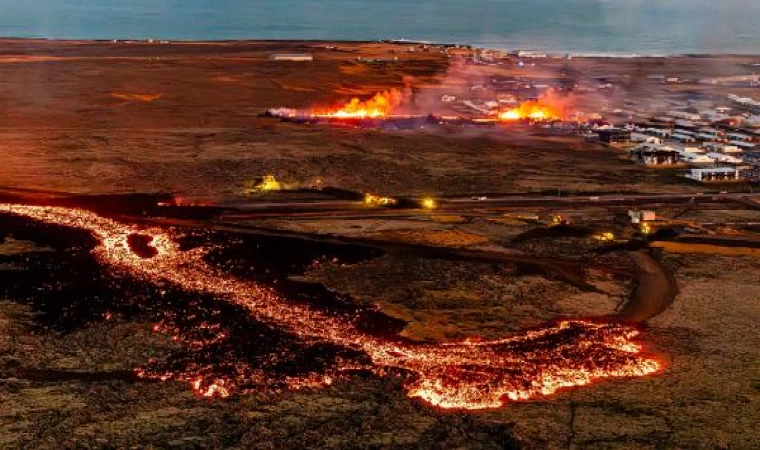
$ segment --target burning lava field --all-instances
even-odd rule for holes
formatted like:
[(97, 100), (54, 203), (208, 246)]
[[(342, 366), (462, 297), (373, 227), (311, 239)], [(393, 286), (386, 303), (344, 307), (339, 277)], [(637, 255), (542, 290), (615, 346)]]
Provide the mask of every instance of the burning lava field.
[[(584, 139), (587, 124), (636, 96), (658, 101), (724, 94), (720, 85), (674, 86), (651, 81), (650, 74), (666, 72), (684, 77), (733, 76), (751, 57), (604, 58), (546, 59), (517, 66), (473, 63), (464, 48), (447, 51), (390, 43), (271, 42), (168, 43), (0, 40), (0, 156), (0, 448), (341, 449), (606, 449), (759, 448), (760, 434), (754, 425), (760, 415), (760, 338), (755, 330), (760, 313), (760, 199), (743, 184), (703, 186), (676, 175), (679, 168), (650, 168), (631, 162), (617, 147)], [(614, 90), (566, 92), (559, 89), (518, 99), (505, 96), (486, 109), (483, 91), (530, 79), (542, 83), (572, 77), (581, 88), (597, 78), (624, 80)], [(277, 61), (271, 55), (314, 54), (314, 61)], [(635, 219), (649, 210), (657, 219)]]

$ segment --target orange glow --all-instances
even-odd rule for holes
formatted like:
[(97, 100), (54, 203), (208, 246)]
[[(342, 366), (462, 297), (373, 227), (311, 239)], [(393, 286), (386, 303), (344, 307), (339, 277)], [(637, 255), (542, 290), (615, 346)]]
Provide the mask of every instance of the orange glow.
[[(631, 326), (578, 320), (568, 320), (529, 330), (524, 330), (504, 339), (489, 341), (468, 340), (450, 343), (415, 343), (403, 340), (384, 339), (362, 331), (357, 325), (355, 317), (338, 316), (286, 298), (270, 287), (237, 278), (204, 262), (205, 249), (181, 250), (176, 240), (177, 232), (156, 227), (142, 227), (120, 223), (85, 210), (8, 204), (0, 204), (0, 213), (8, 213), (62, 226), (88, 230), (100, 243), (92, 252), (100, 262), (112, 270), (152, 283), (170, 283), (187, 291), (211, 295), (219, 300), (242, 306), (254, 319), (277, 327), (308, 342), (325, 342), (368, 355), (367, 363), (341, 363), (331, 372), (286, 380), (291, 389), (312, 388), (333, 384), (336, 376), (358, 370), (370, 371), (380, 376), (395, 372), (404, 377), (407, 395), (441, 408), (466, 409), (470, 410), (501, 407), (508, 401), (517, 401), (550, 395), (562, 388), (581, 386), (606, 378), (644, 376), (661, 370), (661, 363), (644, 353), (641, 345), (633, 340), (640, 332)], [(158, 380), (178, 380), (189, 383), (194, 392), (206, 397), (226, 397), (234, 393), (239, 380), (232, 376), (225, 378), (203, 373), (155, 373), (138, 368), (137, 376)], [(142, 257), (129, 248), (128, 237), (134, 233), (151, 236), (156, 253), (150, 257)], [(268, 378), (264, 372), (247, 376), (264, 385)], [(224, 337), (220, 329), (216, 338)]]
[(529, 120), (539, 121), (548, 120), (558, 120), (562, 118), (562, 114), (558, 109), (538, 101), (529, 101), (521, 104), (515, 108), (501, 112), (498, 115), (499, 120), (506, 121)]
[(402, 101), (402, 94), (397, 90), (391, 90), (376, 94), (370, 99), (366, 101), (362, 101), (358, 98), (354, 98), (348, 103), (334, 110), (312, 110), (311, 115), (318, 117), (351, 118), (380, 118), (388, 116)]

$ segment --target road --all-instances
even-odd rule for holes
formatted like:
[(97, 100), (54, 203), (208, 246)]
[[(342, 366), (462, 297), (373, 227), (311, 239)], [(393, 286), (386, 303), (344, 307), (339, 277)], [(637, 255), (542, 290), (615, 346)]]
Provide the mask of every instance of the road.
[(628, 322), (642, 322), (658, 315), (670, 306), (678, 293), (678, 287), (674, 274), (651, 256), (646, 249), (628, 253), (636, 266), (636, 286), (628, 301), (621, 310), (614, 315), (616, 319)]
[(561, 197), (556, 196), (503, 195), (474, 200), (483, 196), (451, 197), (436, 199), (437, 205), (436, 210), (427, 210), (415, 206), (417, 199), (401, 199), (400, 203), (404, 207), (370, 207), (359, 201), (343, 200), (332, 200), (228, 203), (220, 206), (227, 211), (223, 216), (225, 220), (246, 220), (260, 218), (293, 217), (316, 218), (322, 217), (333, 218), (340, 217), (344, 218), (385, 217), (442, 214), (466, 214), (483, 215), (494, 214), (513, 208), (529, 207), (548, 208), (615, 207), (638, 207), (657, 204), (738, 204), (744, 207), (760, 208), (760, 203), (752, 200), (757, 194), (741, 193), (718, 193), (714, 194), (658, 194), (602, 195), (598, 196), (578, 195)]

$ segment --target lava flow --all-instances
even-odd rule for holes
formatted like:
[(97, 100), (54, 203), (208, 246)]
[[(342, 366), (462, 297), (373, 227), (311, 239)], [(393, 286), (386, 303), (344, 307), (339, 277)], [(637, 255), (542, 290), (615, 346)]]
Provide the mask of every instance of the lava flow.
[[(167, 283), (187, 291), (207, 295), (245, 308), (252, 317), (307, 342), (328, 344), (367, 355), (366, 362), (345, 362), (332, 373), (288, 380), (291, 388), (323, 386), (332, 382), (332, 374), (367, 370), (379, 375), (394, 373), (404, 377), (407, 394), (442, 408), (467, 409), (496, 408), (508, 401), (523, 400), (551, 394), (564, 387), (581, 386), (603, 378), (644, 376), (660, 370), (659, 362), (642, 353), (642, 347), (633, 340), (639, 332), (634, 328), (618, 324), (574, 320), (561, 322), (522, 332), (511, 337), (493, 341), (468, 341), (438, 344), (419, 344), (399, 339), (385, 339), (360, 331), (355, 317), (332, 314), (286, 299), (274, 289), (255, 282), (239, 279), (207, 263), (204, 258), (206, 250), (199, 248), (183, 251), (175, 239), (174, 232), (155, 227), (144, 228), (120, 223), (85, 210), (66, 208), (0, 204), (0, 213), (8, 213), (62, 226), (87, 230), (100, 242), (93, 252), (98, 261), (111, 269), (154, 284)], [(139, 376), (164, 380), (175, 379), (187, 381), (197, 393), (210, 397), (231, 395), (243, 381), (230, 376), (207, 377), (189, 373), (155, 373), (140, 369)], [(266, 384), (266, 373), (256, 372), (256, 377)]]
[(397, 90), (391, 90), (374, 95), (370, 100), (362, 101), (358, 98), (354, 98), (348, 103), (340, 107), (333, 110), (315, 110), (311, 111), (311, 115), (315, 117), (355, 119), (374, 118), (380, 118), (389, 116), (392, 112), (401, 102), (403, 98), (402, 94)]

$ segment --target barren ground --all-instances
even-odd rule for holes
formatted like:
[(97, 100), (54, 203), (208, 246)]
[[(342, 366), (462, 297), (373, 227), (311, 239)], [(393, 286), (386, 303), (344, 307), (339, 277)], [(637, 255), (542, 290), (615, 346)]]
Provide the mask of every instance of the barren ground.
[[(322, 177), (326, 185), (395, 194), (458, 194), (562, 189), (587, 191), (693, 192), (704, 189), (675, 178), (668, 171), (647, 171), (620, 158), (619, 151), (565, 137), (443, 131), (429, 134), (292, 125), (257, 116), (269, 107), (318, 105), (405, 84), (403, 75), (433, 84), (446, 71), (446, 61), (436, 54), (400, 54), (402, 62), (368, 67), (354, 62), (356, 56), (385, 57), (395, 47), (383, 44), (248, 43), (168, 45), (0, 41), (0, 185), (77, 192), (142, 192), (168, 189), (184, 195), (238, 200), (245, 182), (266, 173), (299, 183)], [(237, 396), (226, 400), (208, 400), (193, 395), (185, 383), (135, 383), (118, 377), (148, 359), (166, 354), (178, 344), (151, 330), (152, 322), (105, 319), (68, 333), (41, 327), (39, 312), (30, 307), (35, 296), (0, 300), (0, 448), (527, 448), (527, 449), (755, 449), (760, 447), (760, 335), (755, 330), (760, 317), (760, 263), (756, 255), (693, 254), (687, 251), (652, 250), (668, 267), (674, 269), (680, 290), (674, 305), (643, 326), (642, 340), (667, 366), (662, 374), (632, 380), (622, 379), (560, 392), (535, 401), (511, 403), (494, 412), (444, 412), (408, 399), (395, 378), (358, 377), (322, 389)], [(469, 337), (497, 338), (559, 317), (596, 317), (617, 311), (634, 288), (627, 251), (596, 253), (601, 244), (586, 238), (546, 237), (517, 243), (513, 238), (536, 227), (508, 217), (481, 219), (447, 216), (418, 220), (269, 220), (259, 226), (578, 260), (588, 266), (585, 276), (593, 289), (583, 291), (548, 274), (516, 265), (445, 261), (392, 253), (356, 264), (321, 264), (303, 276), (408, 322), (402, 334), (412, 340), (456, 340)], [(640, 61), (586, 60), (548, 61), (539, 69), (552, 74), (563, 68), (602, 74), (734, 75), (748, 58), (678, 58)], [(756, 211), (700, 209), (683, 214), (681, 221), (757, 221)], [(631, 235), (629, 225), (613, 221), (605, 209), (570, 212), (590, 227)], [(7, 235), (0, 225), (0, 259), (51, 250)], [(309, 52), (317, 56), (317, 62), (284, 64), (267, 60), (272, 52)], [(13, 371), (20, 366), (39, 371), (37, 379)], [(0, 262), (0, 271), (12, 274), (25, 268)], [(102, 375), (94, 380), (75, 375), (83, 372)], [(40, 373), (69, 374), (69, 378), (40, 376)]]

